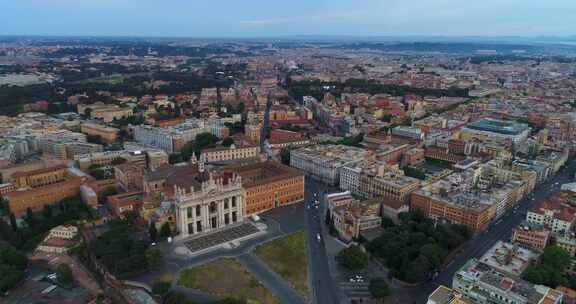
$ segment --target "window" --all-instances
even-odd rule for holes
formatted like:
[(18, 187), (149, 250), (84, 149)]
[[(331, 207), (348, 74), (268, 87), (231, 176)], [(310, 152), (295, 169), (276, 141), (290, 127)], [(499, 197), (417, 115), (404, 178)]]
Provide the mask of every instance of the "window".
[(230, 223), (230, 219), (229, 214), (225, 214), (224, 217), (225, 225), (228, 225)]
[(228, 209), (229, 207), (229, 200), (227, 197), (224, 201), (224, 209)]
[(211, 218), (211, 225), (212, 229), (218, 228), (217, 227), (217, 219), (218, 218), (215, 217)]
[(215, 213), (217, 209), (216, 204), (215, 202), (211, 202), (209, 206), (209, 209), (210, 213)]
[(201, 206), (196, 206), (196, 216), (200, 216), (201, 214)]
[(188, 234), (194, 234), (193, 227), (193, 223), (188, 223), (188, 228), (187, 226), (188, 230)]
[(234, 197), (236, 196), (232, 197), (232, 208), (235, 208), (236, 206), (236, 197)]
[(187, 210), (187, 218), (192, 218), (192, 207), (188, 207)]
[(197, 221), (196, 223), (197, 233), (202, 232), (202, 223), (201, 221)]
[(232, 214), (232, 222), (236, 222), (237, 220), (237, 214), (235, 210)]

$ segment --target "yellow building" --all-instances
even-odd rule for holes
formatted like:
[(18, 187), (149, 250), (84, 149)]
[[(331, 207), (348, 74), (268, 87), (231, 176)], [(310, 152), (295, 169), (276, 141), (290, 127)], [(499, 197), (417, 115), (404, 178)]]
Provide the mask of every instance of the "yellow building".
[(100, 136), (102, 140), (108, 143), (115, 143), (117, 140), (119, 130), (116, 128), (109, 127), (102, 125), (91, 123), (81, 123), (81, 132), (88, 135)]
[(67, 167), (63, 165), (54, 166), (30, 171), (17, 172), (12, 175), (13, 182), (16, 188), (30, 188), (42, 186), (56, 183), (61, 181), (65, 179), (67, 175)]
[(428, 304), (473, 304), (464, 298), (460, 293), (453, 289), (447, 287), (441, 284), (428, 298)]

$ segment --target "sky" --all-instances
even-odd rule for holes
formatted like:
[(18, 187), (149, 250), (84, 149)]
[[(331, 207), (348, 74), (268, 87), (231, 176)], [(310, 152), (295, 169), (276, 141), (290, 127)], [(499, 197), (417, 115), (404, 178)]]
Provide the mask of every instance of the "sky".
[(422, 35), (427, 36), (555, 36), (576, 35), (576, 0), (258, 0), (0, 0), (0, 35), (79, 35), (104, 36), (225, 37), (266, 37), (304, 35), (388, 36)]

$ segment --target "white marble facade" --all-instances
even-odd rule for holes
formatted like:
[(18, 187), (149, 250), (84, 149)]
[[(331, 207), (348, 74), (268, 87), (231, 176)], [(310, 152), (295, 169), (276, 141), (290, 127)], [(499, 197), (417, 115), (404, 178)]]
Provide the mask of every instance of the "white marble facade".
[(198, 235), (220, 229), (224, 227), (242, 222), (244, 218), (244, 190), (241, 183), (241, 179), (239, 175), (231, 176), (226, 184), (221, 177), (213, 178), (211, 175), (208, 181), (202, 183), (201, 189), (190, 189), (186, 191), (180, 188), (175, 189), (176, 193), (176, 217), (177, 227), (180, 233), (181, 238)]

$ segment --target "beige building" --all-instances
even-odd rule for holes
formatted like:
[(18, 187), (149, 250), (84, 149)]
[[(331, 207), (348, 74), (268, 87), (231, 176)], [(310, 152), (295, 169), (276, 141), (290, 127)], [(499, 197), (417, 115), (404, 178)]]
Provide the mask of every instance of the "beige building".
[(72, 246), (77, 243), (73, 239), (78, 235), (78, 230), (76, 226), (64, 226), (60, 225), (50, 230), (49, 234), (45, 238), (38, 246), (36, 250), (47, 253), (54, 253), (59, 254), (66, 253)]
[(104, 141), (108, 143), (117, 143), (119, 129), (105, 126), (99, 124), (91, 123), (81, 123), (81, 132), (85, 134), (95, 136), (99, 136)]
[(530, 223), (546, 226), (555, 234), (562, 234), (569, 233), (574, 226), (576, 219), (576, 209), (569, 204), (574, 195), (566, 192), (561, 192), (550, 197), (540, 202), (534, 207), (527, 212), (526, 220)]
[(334, 226), (339, 233), (339, 237), (346, 241), (351, 241), (360, 236), (361, 232), (377, 228), (382, 225), (382, 217), (380, 216), (381, 204), (379, 200), (369, 200), (365, 201), (353, 201), (350, 203), (342, 205), (332, 208), (330, 214), (333, 220)]
[(394, 170), (386, 171), (382, 165), (373, 170), (363, 170), (360, 176), (360, 185), (359, 190), (362, 195), (369, 198), (374, 197), (382, 197), (391, 200), (403, 202), (408, 202), (410, 198), (410, 194), (420, 186), (420, 182), (418, 179), (406, 176), (399, 170)]
[(146, 155), (142, 153), (134, 153), (126, 151), (108, 151), (104, 152), (100, 152), (82, 155), (76, 157), (75, 160), (77, 165), (79, 169), (84, 171), (88, 170), (92, 166), (102, 166), (111, 165), (115, 160), (120, 159), (124, 159), (127, 163), (131, 163), (143, 166), (147, 165), (146, 164)]
[(132, 164), (122, 164), (114, 167), (115, 174), (115, 178), (120, 188), (125, 191), (143, 191), (143, 183), (145, 170), (143, 166)]
[(50, 230), (49, 235), (49, 237), (55, 237), (63, 239), (72, 239), (76, 237), (78, 233), (78, 229), (76, 226), (68, 225), (60, 225)]
[(259, 123), (257, 124), (246, 124), (245, 127), (245, 136), (251, 140), (255, 142), (260, 142), (261, 132), (262, 127)]
[(260, 148), (258, 145), (248, 146), (237, 146), (233, 144), (229, 147), (219, 147), (208, 149), (203, 150), (201, 155), (207, 163), (214, 162), (226, 161), (235, 160), (253, 158), (257, 157), (260, 152)]
[(100, 119), (107, 123), (111, 122), (115, 119), (119, 119), (129, 117), (133, 115), (133, 112), (131, 108), (126, 108), (120, 107), (116, 105), (110, 105), (100, 102), (92, 104), (79, 104), (77, 108), (79, 114), (85, 114), (88, 108), (90, 113), (90, 118), (95, 119)]

